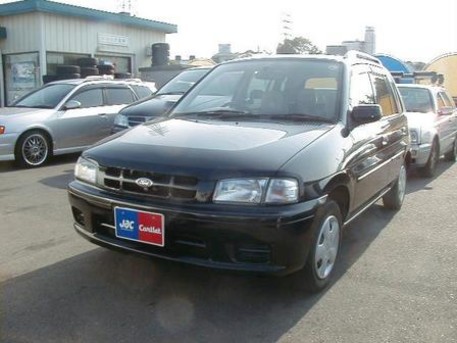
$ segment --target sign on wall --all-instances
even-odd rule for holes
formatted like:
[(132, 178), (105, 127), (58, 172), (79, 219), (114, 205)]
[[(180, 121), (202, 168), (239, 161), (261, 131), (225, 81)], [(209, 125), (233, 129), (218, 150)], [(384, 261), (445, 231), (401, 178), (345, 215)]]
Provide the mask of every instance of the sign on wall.
[(129, 41), (128, 37), (124, 36), (115, 35), (107, 34), (103, 34), (99, 33), (98, 36), (98, 44), (101, 45), (117, 46), (122, 47), (128, 47), (129, 43)]

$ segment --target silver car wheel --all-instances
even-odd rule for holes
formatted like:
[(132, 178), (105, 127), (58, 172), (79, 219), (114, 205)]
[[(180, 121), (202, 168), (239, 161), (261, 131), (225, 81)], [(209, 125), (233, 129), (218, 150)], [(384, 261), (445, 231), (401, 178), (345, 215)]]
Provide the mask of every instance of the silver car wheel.
[(331, 272), (335, 264), (339, 246), (340, 232), (340, 227), (338, 219), (334, 215), (330, 215), (324, 221), (320, 229), (316, 245), (314, 262), (316, 263), (314, 267), (317, 275), (320, 279), (325, 279)]
[(21, 150), (23, 159), (25, 163), (31, 166), (37, 166), (42, 164), (47, 158), (49, 149), (48, 147), (48, 143), (46, 139), (43, 135), (37, 133), (29, 136), (25, 139), (22, 145)]

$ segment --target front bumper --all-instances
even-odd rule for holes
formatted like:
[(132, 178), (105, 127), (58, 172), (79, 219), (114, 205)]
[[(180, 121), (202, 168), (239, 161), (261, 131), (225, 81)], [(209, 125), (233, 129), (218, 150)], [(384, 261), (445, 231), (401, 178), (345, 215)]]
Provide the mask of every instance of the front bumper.
[(430, 155), (432, 143), (424, 143), (422, 144), (411, 144), (411, 149), (410, 147), (412, 162), (412, 164), (418, 167), (420, 167), (425, 166), (428, 161)]
[[(325, 197), (298, 204), (263, 208), (247, 206), (243, 208), (232, 206), (231, 207), (212, 204), (174, 205), (153, 203), (149, 204), (147, 199), (127, 199), (75, 181), (69, 185), (68, 193), (77, 232), (90, 241), (101, 246), (196, 265), (221, 269), (283, 275), (299, 270), (304, 266), (309, 252), (312, 233), (310, 229), (314, 214), (318, 206), (325, 202)], [(114, 209), (117, 205), (138, 210), (149, 211), (163, 214), (165, 218), (165, 246), (163, 247), (117, 238), (115, 234), (114, 217)]]
[(8, 161), (13, 160), (15, 159), (14, 152), (15, 145), (19, 135), (17, 134), (4, 134), (0, 135), (0, 161)]

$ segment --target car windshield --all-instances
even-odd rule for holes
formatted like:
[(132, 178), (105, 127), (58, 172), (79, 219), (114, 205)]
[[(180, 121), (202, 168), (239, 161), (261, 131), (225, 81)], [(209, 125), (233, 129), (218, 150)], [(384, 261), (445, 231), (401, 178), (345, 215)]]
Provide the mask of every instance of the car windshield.
[(420, 88), (404, 87), (398, 86), (400, 92), (407, 111), (410, 112), (420, 112), (425, 113), (433, 111), (433, 105), (432, 96), (429, 90), (424, 88)]
[(332, 60), (326, 60), (283, 58), (279, 59), (248, 60), (225, 64), (215, 68), (208, 76), (181, 101), (173, 111), (172, 116), (201, 115), (242, 119), (263, 119), (268, 118), (288, 120), (302, 119), (306, 120), (333, 121), (338, 117), (337, 101), (341, 86), (342, 72), (342, 63)]
[(15, 102), (10, 107), (18, 107), (41, 108), (55, 108), (62, 100), (76, 85), (64, 84), (51, 84), (53, 85), (48, 85), (26, 95)]
[(184, 94), (188, 90), (210, 70), (208, 69), (195, 69), (191, 70), (186, 70), (182, 72), (175, 77), (163, 86), (157, 93), (158, 95), (169, 94)]

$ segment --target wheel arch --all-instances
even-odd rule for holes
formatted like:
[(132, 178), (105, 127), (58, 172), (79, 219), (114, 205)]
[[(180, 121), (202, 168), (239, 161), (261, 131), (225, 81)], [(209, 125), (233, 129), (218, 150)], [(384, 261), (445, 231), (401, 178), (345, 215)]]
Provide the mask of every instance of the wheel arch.
[(349, 212), (351, 195), (350, 188), (350, 179), (348, 175), (344, 174), (339, 174), (332, 178), (328, 183), (325, 188), (325, 193), (328, 194), (329, 199), (333, 200), (337, 203), (340, 208), (341, 213), (343, 221), (344, 222)]
[(23, 137), (31, 132), (38, 132), (44, 134), (48, 141), (49, 145), (49, 154), (53, 155), (54, 144), (52, 135), (51, 134), (46, 128), (40, 127), (31, 127), (29, 128), (28, 128), (19, 135), (16, 140), (14, 149), (14, 153), (17, 154), (17, 150), (19, 147), (19, 143)]

